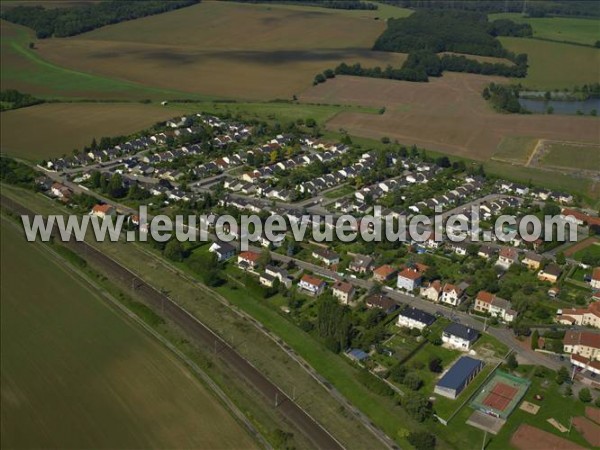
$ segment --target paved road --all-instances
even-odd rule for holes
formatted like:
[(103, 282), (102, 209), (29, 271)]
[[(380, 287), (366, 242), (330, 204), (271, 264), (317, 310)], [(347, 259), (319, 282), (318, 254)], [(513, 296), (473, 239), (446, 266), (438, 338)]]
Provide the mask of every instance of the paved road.
[[(128, 285), (134, 286), (136, 291), (155, 309), (178, 325), (200, 344), (204, 345), (208, 349), (216, 352), (224, 360), (241, 376), (266, 397), (274, 401), (278, 399), (276, 407), (309, 438), (316, 448), (323, 449), (343, 449), (342, 445), (328, 432), (290, 398), (228, 344), (199, 320), (168, 297), (155, 289), (128, 269), (84, 242), (71, 241), (67, 245), (84, 259), (93, 261), (101, 267), (111, 278), (120, 280)], [(1, 196), (2, 205), (21, 215), (27, 214), (31, 216), (35, 214), (12, 200)]]

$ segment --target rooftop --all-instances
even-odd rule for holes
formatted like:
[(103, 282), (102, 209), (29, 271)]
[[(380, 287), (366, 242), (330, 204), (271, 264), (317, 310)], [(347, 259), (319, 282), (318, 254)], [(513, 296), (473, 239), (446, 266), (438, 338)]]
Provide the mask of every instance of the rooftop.
[(471, 375), (483, 365), (482, 361), (467, 356), (463, 356), (454, 364), (438, 382), (437, 385), (449, 389), (459, 389)]

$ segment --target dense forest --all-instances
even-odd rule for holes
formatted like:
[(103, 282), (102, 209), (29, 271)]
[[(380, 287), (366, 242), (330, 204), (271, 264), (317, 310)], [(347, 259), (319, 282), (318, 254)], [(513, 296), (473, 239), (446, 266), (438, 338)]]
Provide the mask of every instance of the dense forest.
[(426, 50), (434, 53), (447, 52), (453, 52), (496, 57), (510, 57), (509, 52), (504, 49), (496, 36), (532, 36), (531, 26), (527, 24), (517, 24), (509, 20), (501, 20), (490, 23), (485, 14), (477, 12), (442, 10), (418, 10), (409, 17), (400, 19), (390, 19), (384, 32), (377, 40), (374, 45), (374, 50), (408, 53), (421, 50)]
[(363, 1), (351, 0), (231, 0), (233, 1), (245, 3), (261, 3), (284, 4), (310, 6), (314, 6), (333, 9), (358, 10), (378, 10), (378, 4)]
[(66, 8), (55, 8), (47, 9), (40, 6), (17, 6), (2, 13), (1, 18), (11, 22), (31, 28), (36, 32), (36, 36), (41, 39), (52, 37), (65, 37), (80, 34), (107, 25), (166, 12), (199, 3), (201, 0), (172, 0), (167, 2), (158, 0), (109, 0), (89, 5)]
[(561, 16), (587, 16), (600, 17), (600, 2), (584, 0), (466, 0), (382, 0), (382, 2), (402, 7), (418, 9), (439, 9), (473, 11), (488, 13), (513, 12), (523, 13), (531, 17), (542, 17), (550, 15)]
[(44, 100), (36, 98), (29, 94), (22, 93), (16, 90), (12, 89), (8, 89), (6, 90), (0, 91), (0, 110), (3, 111), (12, 109), (16, 109), (34, 105), (44, 103)]

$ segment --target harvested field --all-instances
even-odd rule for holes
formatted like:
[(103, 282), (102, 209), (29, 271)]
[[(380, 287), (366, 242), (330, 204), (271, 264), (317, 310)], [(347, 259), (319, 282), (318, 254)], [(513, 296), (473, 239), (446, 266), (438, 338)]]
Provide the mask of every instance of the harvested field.
[(320, 103), (342, 103), (386, 107), (384, 115), (367, 115), (351, 112), (341, 113), (328, 122), (328, 129), (336, 131), (342, 128), (355, 135), (377, 139), (386, 136), (406, 144), (413, 144), (431, 149), (480, 160), (487, 160), (495, 154), (500, 143), (506, 137), (528, 136), (532, 137), (598, 143), (600, 138), (598, 134), (598, 119), (590, 117), (571, 117), (499, 114), (490, 109), (481, 96), (481, 92), (488, 83), (503, 81), (496, 77), (450, 73), (426, 83), (420, 83), (346, 76), (341, 76), (304, 91), (300, 97), (301, 101)]
[(2, 448), (252, 448), (257, 446), (218, 401), (170, 352), (130, 321), (106, 306), (105, 301), (62, 266), (57, 260), (35, 244), (26, 242), (18, 226), (2, 216), (1, 222), (2, 274), (1, 297), (2, 313), (1, 392)]
[[(36, 42), (32, 30), (0, 20), (0, 49), (2, 89), (12, 88), (40, 96), (49, 96), (53, 98), (67, 97), (109, 99), (170, 99), (183, 97), (181, 92), (150, 87), (119, 79), (104, 77), (94, 73), (86, 73), (65, 68), (49, 62), (40, 56), (38, 50), (29, 48), (29, 43)], [(198, 95), (188, 94), (187, 97), (201, 99)]]
[(39, 55), (59, 66), (163, 88), (226, 97), (257, 99), (289, 98), (310, 86), (315, 75), (344, 61), (383, 66), (390, 64), (399, 67), (406, 55), (371, 51), (372, 44), (385, 27), (385, 22), (359, 12), (355, 15), (321, 8), (242, 4), (223, 2), (204, 2), (198, 5), (167, 13), (101, 28), (75, 37), (41, 41), (37, 43)]
[(512, 436), (510, 442), (513, 446), (520, 450), (583, 450), (584, 448), (572, 442), (532, 426), (523, 423)]
[(588, 418), (597, 423), (600, 424), (600, 408), (596, 408), (591, 406), (586, 406), (585, 410), (585, 414)]
[(113, 104), (109, 103), (67, 103), (63, 104), (44, 104), (1, 113), (1, 152), (9, 155), (36, 161), (65, 154), (70, 154), (74, 148), (81, 149), (84, 145), (89, 145), (94, 137), (98, 140), (104, 136), (126, 135), (146, 128), (160, 121), (174, 117), (179, 113), (178, 109), (132, 103)]
[(582, 435), (590, 445), (596, 447), (600, 447), (600, 425), (599, 425), (584, 417), (573, 417), (573, 425)]

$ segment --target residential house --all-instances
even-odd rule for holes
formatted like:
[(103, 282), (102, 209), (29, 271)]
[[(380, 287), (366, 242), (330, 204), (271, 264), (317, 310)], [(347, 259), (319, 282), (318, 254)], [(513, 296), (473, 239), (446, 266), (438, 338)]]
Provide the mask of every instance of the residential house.
[(449, 244), (449, 248), (456, 254), (460, 256), (466, 256), (468, 251), (468, 246), (466, 243), (460, 242), (454, 242), (456, 243), (451, 243)]
[(562, 272), (562, 269), (558, 265), (554, 264), (548, 264), (544, 269), (539, 272), (537, 276), (540, 281), (547, 281), (552, 283), (556, 283)]
[[(291, 288), (292, 282), (291, 278), (288, 275), (287, 271), (273, 265), (267, 265), (264, 274), (261, 275), (260, 283), (268, 287), (272, 287), (274, 280), (278, 279), (280, 283), (286, 287), (287, 289)], [(262, 279), (264, 276), (264, 282)]]
[(102, 219), (106, 217), (112, 217), (116, 215), (116, 211), (114, 207), (108, 204), (98, 204), (93, 207), (91, 212), (90, 213), (91, 215), (96, 216)]
[(398, 271), (389, 265), (383, 265), (373, 270), (373, 279), (378, 282), (384, 282), (392, 278), (396, 273)]
[(65, 200), (70, 198), (72, 194), (72, 192), (68, 187), (63, 185), (63, 184), (56, 182), (51, 185), (50, 192), (56, 197), (60, 199), (65, 199)]
[(428, 326), (432, 325), (436, 320), (435, 316), (416, 308), (412, 307), (408, 307), (403, 310), (399, 313), (397, 325), (401, 327), (416, 328), (421, 330)]
[(482, 245), (478, 250), (478, 256), (487, 260), (491, 258), (495, 255), (496, 251), (494, 248), (488, 245)]
[(464, 351), (469, 350), (471, 346), (480, 336), (479, 332), (473, 329), (457, 323), (451, 323), (443, 330), (442, 337), (442, 341), (451, 347)]
[(209, 252), (216, 254), (219, 262), (227, 260), (234, 256), (236, 252), (236, 250), (234, 246), (226, 242), (222, 241), (214, 241), (209, 248)]
[(371, 271), (373, 266), (373, 258), (363, 255), (355, 255), (354, 259), (349, 265), (349, 270), (355, 272), (363, 274), (363, 273), (367, 273)]
[(365, 305), (369, 308), (373, 309), (374, 308), (382, 309), (387, 315), (393, 312), (398, 308), (398, 304), (391, 298), (384, 294), (373, 294), (368, 297), (365, 301)]
[(352, 299), (354, 295), (355, 291), (354, 287), (352, 284), (340, 281), (337, 281), (332, 287), (332, 292), (334, 297), (336, 298), (344, 304), (348, 304)]
[(320, 295), (324, 291), (326, 284), (323, 280), (317, 277), (310, 275), (306, 274), (302, 276), (302, 277), (299, 283), (299, 288), (305, 290), (310, 294), (316, 296)]
[(533, 270), (537, 270), (540, 268), (543, 257), (540, 255), (534, 252), (529, 251), (525, 253), (524, 258), (522, 262), (528, 269)]
[(260, 254), (256, 252), (249, 251), (245, 251), (238, 254), (237, 262), (239, 267), (244, 270), (252, 269), (253, 270), (257, 268), (259, 264)]
[(323, 262), (324, 263), (329, 266), (334, 265), (339, 263), (340, 259), (339, 255), (331, 250), (326, 248), (316, 248), (312, 253), (312, 257)]
[(600, 374), (600, 333), (596, 333), (587, 331), (582, 331), (568, 330), (563, 340), (563, 349), (565, 353), (570, 354), (570, 362), (572, 364), (595, 373)]
[(474, 310), (480, 312), (488, 313), (505, 322), (511, 322), (517, 317), (517, 312), (513, 310), (510, 302), (486, 291), (479, 291), (475, 300)]
[(397, 281), (397, 285), (398, 289), (402, 289), (408, 291), (412, 291), (420, 286), (422, 281), (422, 275), (420, 271), (414, 268), (406, 268), (398, 274)]
[(464, 291), (461, 287), (448, 283), (443, 286), (442, 293), (440, 298), (440, 302), (446, 303), (453, 306), (457, 306), (461, 303)]
[(496, 264), (506, 269), (507, 269), (514, 263), (518, 262), (518, 252), (516, 249), (508, 247), (503, 247), (500, 251), (498, 260)]
[(583, 308), (574, 308), (560, 309), (557, 311), (557, 315), (555, 319), (558, 323), (569, 325), (590, 326), (596, 328), (600, 328), (600, 302), (594, 302)]
[(435, 280), (426, 286), (423, 286), (420, 293), (422, 297), (429, 300), (434, 302), (438, 302), (442, 291), (442, 285), (440, 280)]

